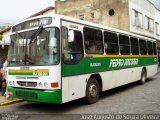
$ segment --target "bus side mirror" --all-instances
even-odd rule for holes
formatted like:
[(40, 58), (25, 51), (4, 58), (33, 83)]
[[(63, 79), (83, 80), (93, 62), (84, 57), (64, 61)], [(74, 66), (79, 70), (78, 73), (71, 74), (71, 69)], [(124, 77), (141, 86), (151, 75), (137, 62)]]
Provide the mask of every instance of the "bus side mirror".
[(74, 42), (74, 31), (73, 30), (69, 30), (68, 33), (68, 42)]
[(57, 38), (53, 37), (54, 38), (51, 38), (49, 42), (49, 46), (55, 46), (53, 47), (57, 46)]

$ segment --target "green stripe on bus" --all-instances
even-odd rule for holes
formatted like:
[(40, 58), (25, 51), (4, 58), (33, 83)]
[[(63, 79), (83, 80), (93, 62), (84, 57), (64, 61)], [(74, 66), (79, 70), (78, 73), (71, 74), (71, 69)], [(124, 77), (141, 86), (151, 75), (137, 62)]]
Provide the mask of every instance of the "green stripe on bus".
[(48, 69), (44, 69), (32, 70), (10, 70), (12, 69), (8, 70), (8, 75), (16, 75), (23, 76), (21, 75), (35, 76), (48, 76), (49, 74), (49, 70)]
[(99, 72), (115, 70), (131, 68), (143, 66), (153, 65), (157, 64), (157, 57), (148, 57), (144, 56), (146, 57), (108, 57), (98, 57), (88, 58), (86, 57), (79, 62), (78, 64), (72, 65), (68, 65), (63, 63), (62, 66), (62, 75), (63, 77), (67, 76), (76, 75), (85, 74), (93, 72)]
[(33, 75), (33, 73), (29, 73), (19, 72), (10, 72), (7, 74), (12, 75)]
[(14, 75), (25, 76), (23, 75), (30, 76), (49, 76), (49, 72), (41, 72), (43, 73), (37, 72), (8, 72), (8, 75)]

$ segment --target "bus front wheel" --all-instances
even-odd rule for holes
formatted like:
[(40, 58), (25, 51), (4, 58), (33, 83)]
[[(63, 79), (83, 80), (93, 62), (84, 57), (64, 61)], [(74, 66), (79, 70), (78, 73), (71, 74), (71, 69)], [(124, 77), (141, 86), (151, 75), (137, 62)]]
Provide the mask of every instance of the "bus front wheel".
[(92, 104), (98, 101), (100, 92), (100, 86), (97, 80), (98, 79), (93, 78), (90, 78), (87, 84), (86, 91), (86, 99), (89, 104)]
[(142, 69), (141, 75), (140, 84), (144, 84), (146, 82), (147, 74), (145, 69)]

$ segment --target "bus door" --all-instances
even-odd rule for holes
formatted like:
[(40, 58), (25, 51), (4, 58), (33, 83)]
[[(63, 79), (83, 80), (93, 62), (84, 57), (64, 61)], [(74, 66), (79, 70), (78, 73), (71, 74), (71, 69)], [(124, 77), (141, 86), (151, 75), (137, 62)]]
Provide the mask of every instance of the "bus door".
[(82, 32), (78, 29), (79, 27), (75, 25), (71, 24), (65, 22), (66, 25), (64, 26), (62, 21), (62, 52), (62, 77), (71, 76), (80, 75), (84, 73), (84, 64), (83, 60), (84, 54), (83, 45), (83, 41)]

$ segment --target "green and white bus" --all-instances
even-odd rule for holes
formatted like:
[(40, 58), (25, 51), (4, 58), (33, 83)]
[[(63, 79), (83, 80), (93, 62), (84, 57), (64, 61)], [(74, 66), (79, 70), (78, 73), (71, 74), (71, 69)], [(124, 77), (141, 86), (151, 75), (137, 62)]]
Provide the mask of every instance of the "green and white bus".
[(12, 31), (10, 36), (11, 40), (8, 56), (8, 63), (7, 74), (9, 94), (15, 98), (20, 98), (28, 101), (52, 103), (60, 104), (85, 97), (90, 104), (98, 101), (100, 92), (105, 91), (120, 86), (136, 81), (140, 81), (141, 83), (145, 83), (147, 77), (150, 77), (156, 74), (158, 66), (157, 61), (157, 57), (156, 40), (152, 38), (147, 37), (127, 32), (89, 22), (61, 15), (54, 15), (50, 16), (41, 16), (25, 20), (12, 27)]

